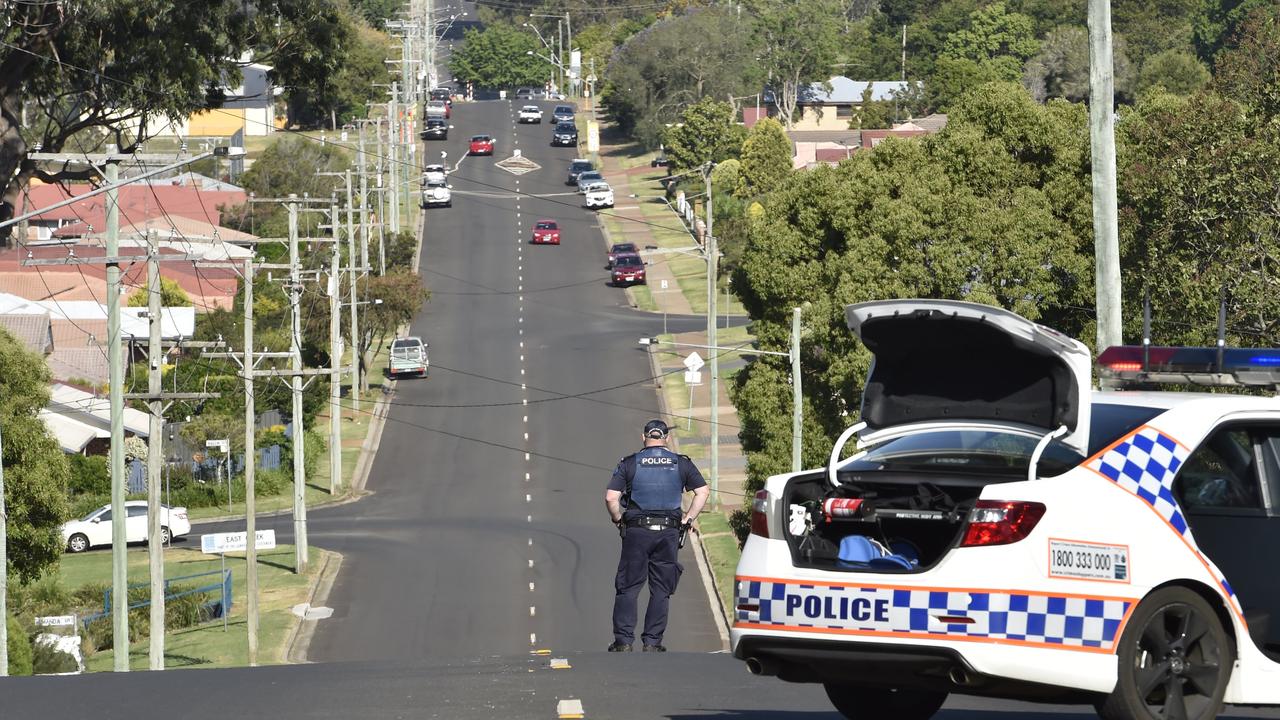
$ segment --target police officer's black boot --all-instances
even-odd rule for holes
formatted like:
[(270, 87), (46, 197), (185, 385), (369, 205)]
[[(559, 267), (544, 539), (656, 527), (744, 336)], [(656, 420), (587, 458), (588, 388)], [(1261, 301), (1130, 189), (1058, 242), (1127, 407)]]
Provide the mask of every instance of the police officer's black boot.
[(608, 652), (630, 652), (633, 650), (632, 645), (615, 640), (607, 649)]

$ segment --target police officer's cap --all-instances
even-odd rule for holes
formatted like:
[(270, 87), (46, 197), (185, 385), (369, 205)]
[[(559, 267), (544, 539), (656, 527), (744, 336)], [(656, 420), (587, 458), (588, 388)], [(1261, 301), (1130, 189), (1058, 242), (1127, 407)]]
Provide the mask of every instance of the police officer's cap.
[(655, 419), (648, 422), (644, 427), (644, 437), (652, 439), (662, 439), (666, 438), (669, 432), (669, 428), (665, 422), (659, 419)]

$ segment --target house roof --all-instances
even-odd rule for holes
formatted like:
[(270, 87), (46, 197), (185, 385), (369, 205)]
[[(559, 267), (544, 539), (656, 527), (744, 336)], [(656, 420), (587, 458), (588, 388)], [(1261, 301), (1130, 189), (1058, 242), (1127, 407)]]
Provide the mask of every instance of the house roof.
[(913, 81), (856, 81), (844, 76), (832, 76), (827, 82), (831, 89), (827, 90), (822, 83), (814, 83), (801, 90), (797, 102), (801, 105), (827, 105), (860, 104), (866, 87), (871, 86), (871, 100), (876, 101), (891, 101), (896, 93), (903, 92)]
[(20, 343), (28, 349), (42, 356), (49, 352), (53, 346), (53, 337), (51, 332), (50, 317), (47, 312), (31, 312), (33, 313), (0, 314), (0, 327), (7, 331)]
[[(244, 190), (206, 190), (190, 185), (156, 184), (130, 184), (119, 187), (120, 222), (123, 226), (166, 215), (188, 217), (218, 224), (221, 218), (218, 206), (231, 206), (244, 203), (248, 197)], [(106, 229), (105, 194), (85, 199), (35, 216), (33, 221), (52, 220), (67, 222), (82, 222), (93, 226), (97, 230)], [(56, 184), (33, 184), (28, 189), (23, 201), (28, 210), (41, 208), (89, 192), (92, 188), (87, 185), (72, 185), (66, 188)]]
[(853, 147), (861, 146), (862, 130), (813, 130), (811, 131), (792, 131), (788, 133), (789, 138), (796, 143), (802, 142), (813, 143), (839, 143), (843, 142)]
[(96, 385), (106, 384), (109, 380), (109, 367), (105, 352), (105, 347), (98, 345), (77, 347), (58, 347), (45, 358), (52, 377), (57, 380), (68, 381), (75, 379), (88, 381)]
[(100, 430), (96, 427), (46, 408), (40, 411), (38, 416), (58, 442), (64, 453), (82, 453), (88, 444), (99, 437)]
[(910, 123), (929, 133), (935, 133), (940, 131), (946, 126), (948, 119), (947, 114), (938, 113), (934, 113), (924, 117), (911, 119)]
[[(49, 411), (107, 431), (109, 436), (110, 420), (110, 403), (108, 398), (99, 396), (62, 383), (56, 383), (51, 386), (51, 399), (46, 407)], [(124, 425), (126, 431), (135, 435), (146, 437), (149, 431), (149, 419), (146, 413), (128, 407), (124, 409)]]

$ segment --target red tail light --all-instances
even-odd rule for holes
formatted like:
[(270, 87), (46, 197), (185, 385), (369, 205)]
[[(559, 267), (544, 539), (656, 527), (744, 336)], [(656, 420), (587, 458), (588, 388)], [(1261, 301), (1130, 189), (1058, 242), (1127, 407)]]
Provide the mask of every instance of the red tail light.
[(752, 505), (750, 524), (750, 533), (764, 538), (769, 538), (768, 521), (769, 495), (766, 490), (760, 490), (756, 492)]
[(968, 525), (961, 546), (966, 547), (999, 545), (1015, 543), (1027, 537), (1032, 531), (1047, 510), (1043, 504), (1031, 502), (1011, 502), (987, 500), (979, 500), (970, 513)]

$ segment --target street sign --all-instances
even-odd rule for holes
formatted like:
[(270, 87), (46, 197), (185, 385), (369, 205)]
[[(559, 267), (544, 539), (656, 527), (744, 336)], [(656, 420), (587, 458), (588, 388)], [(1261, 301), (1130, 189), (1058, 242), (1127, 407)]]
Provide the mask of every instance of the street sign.
[(705, 364), (703, 360), (695, 350), (682, 362), (688, 371), (695, 372), (701, 369)]
[(701, 376), (701, 372), (697, 371), (686, 371), (684, 374), (684, 380), (687, 385), (693, 386), (702, 384)]
[(215, 448), (220, 450), (225, 453), (229, 451), (229, 439), (217, 439), (215, 440), (206, 440), (205, 446), (208, 448)]
[[(220, 554), (247, 550), (247, 533), (243, 532), (205, 534), (201, 536), (201, 551), (205, 554)], [(269, 529), (256, 531), (256, 549), (274, 549), (276, 545), (275, 530)]]
[(664, 290), (668, 289), (668, 280), (664, 279), (663, 278), (660, 282), (660, 288)]
[(63, 615), (61, 616), (49, 616), (37, 617), (33, 620), (37, 626), (44, 627), (72, 627), (76, 625), (76, 615)]

